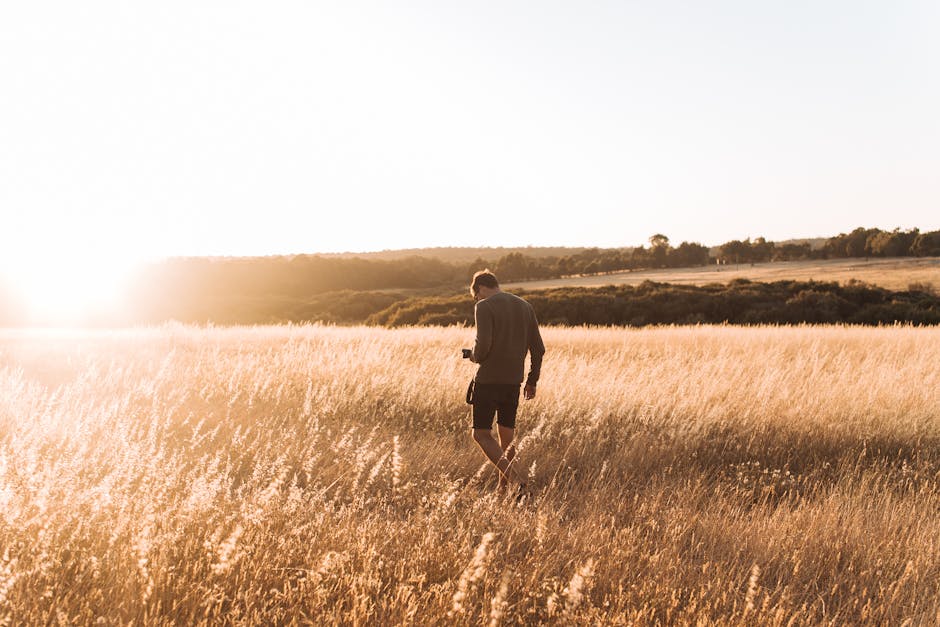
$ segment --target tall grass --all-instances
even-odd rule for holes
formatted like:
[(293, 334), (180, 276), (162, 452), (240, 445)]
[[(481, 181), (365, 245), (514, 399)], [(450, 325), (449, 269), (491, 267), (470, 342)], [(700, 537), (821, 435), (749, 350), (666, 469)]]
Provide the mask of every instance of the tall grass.
[(685, 327), (638, 330), (545, 328), (547, 352), (537, 399), (522, 405), (518, 433), (520, 469), (532, 477), (534, 499), (519, 506), (495, 493), (496, 476), (472, 443), (463, 391), (473, 369), (458, 353), (472, 338), (469, 329), (285, 327), (213, 329), (171, 326), (126, 332), (1, 332), (0, 337), (0, 620), (10, 624), (268, 624), (272, 623), (429, 624), (887, 624), (940, 623), (940, 329), (817, 327), (779, 328)]

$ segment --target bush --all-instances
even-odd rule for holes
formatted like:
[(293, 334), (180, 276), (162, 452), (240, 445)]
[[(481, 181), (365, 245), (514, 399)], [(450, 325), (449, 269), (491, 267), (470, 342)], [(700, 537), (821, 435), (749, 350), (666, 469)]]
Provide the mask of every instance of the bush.
[[(520, 294), (531, 303), (541, 321), (554, 324), (620, 326), (642, 326), (658, 324), (688, 324), (711, 323), (757, 324), (844, 323), (876, 325), (906, 322), (917, 324), (940, 324), (940, 298), (923, 290), (896, 292), (861, 283), (842, 286), (833, 282), (815, 282), (781, 281), (767, 284), (738, 279), (726, 285), (714, 284), (703, 286), (673, 285), (646, 281), (636, 286), (608, 286), (597, 288), (561, 288)], [(369, 318), (369, 323), (390, 326), (413, 324), (473, 324), (473, 309), (464, 294), (448, 297), (410, 299), (396, 303)]]

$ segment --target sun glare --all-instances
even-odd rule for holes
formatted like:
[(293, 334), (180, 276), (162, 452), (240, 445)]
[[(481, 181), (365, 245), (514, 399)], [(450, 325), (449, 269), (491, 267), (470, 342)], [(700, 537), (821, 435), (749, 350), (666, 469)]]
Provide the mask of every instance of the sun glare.
[(123, 304), (123, 292), (135, 264), (107, 256), (52, 255), (4, 264), (3, 274), (12, 291), (12, 298), (28, 324), (66, 326), (113, 319), (120, 311)]

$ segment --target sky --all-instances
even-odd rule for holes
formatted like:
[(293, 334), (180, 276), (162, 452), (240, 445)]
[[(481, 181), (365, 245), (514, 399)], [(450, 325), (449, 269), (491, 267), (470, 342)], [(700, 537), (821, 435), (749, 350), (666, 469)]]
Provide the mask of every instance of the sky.
[(130, 261), (180, 255), (255, 255), (374, 250), (431, 246), (635, 246), (655, 233), (711, 245), (746, 237), (789, 238), (833, 235), (857, 227), (940, 229), (940, 3), (929, 1), (544, 2), (238, 2), (44, 2), (0, 4), (0, 212), (0, 265), (35, 282), (76, 273), (112, 272)]

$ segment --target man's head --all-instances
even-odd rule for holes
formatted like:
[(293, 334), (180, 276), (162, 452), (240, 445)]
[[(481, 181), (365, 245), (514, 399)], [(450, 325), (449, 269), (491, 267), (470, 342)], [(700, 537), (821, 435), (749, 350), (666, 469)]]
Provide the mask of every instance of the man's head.
[(474, 273), (470, 286), (470, 290), (471, 294), (475, 299), (480, 300), (486, 298), (499, 291), (499, 284), (494, 274), (488, 269)]

